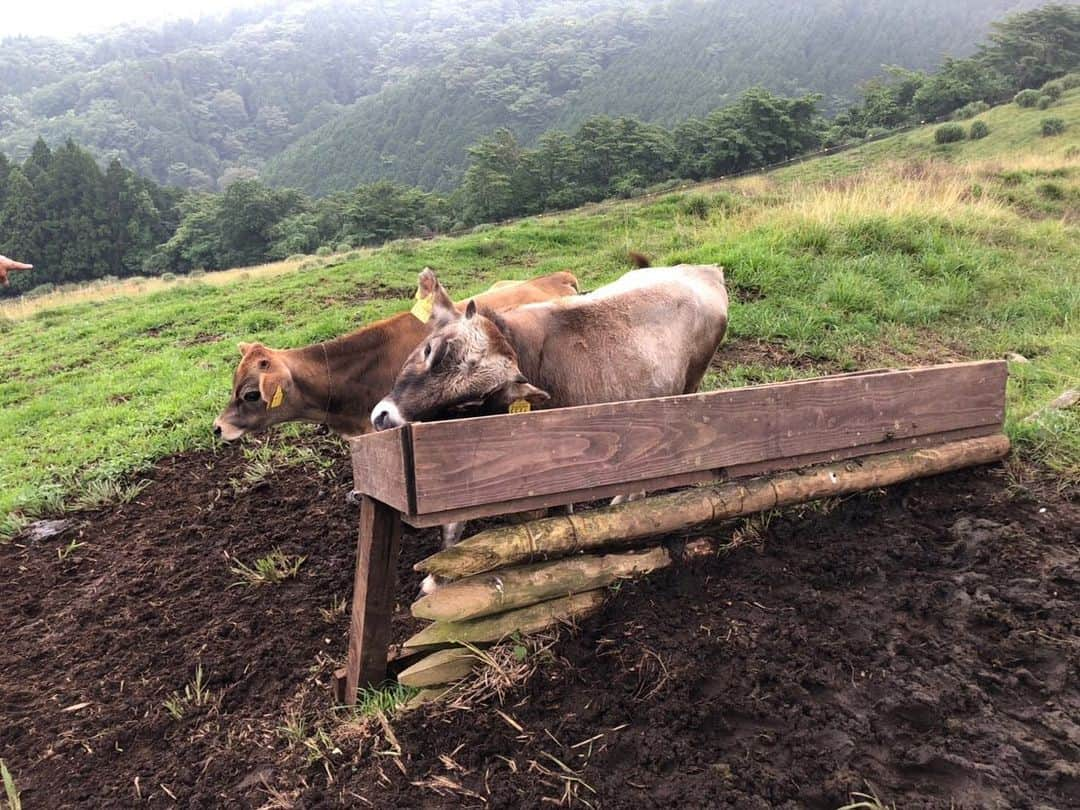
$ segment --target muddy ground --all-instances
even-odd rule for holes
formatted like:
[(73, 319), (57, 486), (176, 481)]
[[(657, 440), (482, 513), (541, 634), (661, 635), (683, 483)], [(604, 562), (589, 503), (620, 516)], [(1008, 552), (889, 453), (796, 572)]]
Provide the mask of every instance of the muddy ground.
[[(344, 655), (356, 514), (343, 500), (350, 477), (343, 450), (331, 439), (309, 440), (334, 466), (283, 467), (243, 492), (232, 486), (247, 464), (239, 448), (177, 456), (158, 465), (136, 502), (84, 516), (63, 536), (1, 545), (0, 754), (19, 783), (25, 808), (202, 807), (542, 807), (566, 801), (601, 807), (837, 808), (861, 790), (902, 808), (1080, 808), (1080, 507), (1073, 494), (1020, 486), (1000, 468), (970, 471), (794, 511), (740, 527), (743, 545), (719, 557), (618, 588), (600, 613), (565, 632), (526, 683), (496, 705), (449, 713), (424, 709), (389, 719), (399, 756), (379, 725), (329, 710), (329, 678)], [(259, 587), (239, 586), (228, 556), (248, 563), (276, 548), (307, 557), (294, 579)], [(433, 531), (405, 534), (396, 637), (414, 629), (406, 607), (419, 582), (410, 565), (438, 545)], [(208, 691), (174, 718), (165, 703), (189, 685), (201, 664)], [(733, 526), (714, 531), (727, 542)]]

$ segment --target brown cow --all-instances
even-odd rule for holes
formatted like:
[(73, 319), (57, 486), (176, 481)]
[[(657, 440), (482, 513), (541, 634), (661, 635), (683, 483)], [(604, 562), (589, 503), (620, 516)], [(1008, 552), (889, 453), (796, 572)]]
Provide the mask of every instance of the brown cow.
[[(424, 323), (406, 311), (336, 339), (296, 349), (274, 350), (257, 343), (240, 343), (242, 359), (234, 374), (233, 398), (214, 423), (214, 434), (227, 441), (237, 440), (246, 433), (261, 431), (275, 424), (298, 420), (326, 424), (331, 430), (348, 437), (370, 432), (369, 414), (374, 404), (389, 391), (395, 376), (407, 356), (434, 329), (434, 319)], [(548, 300), (577, 293), (577, 279), (569, 272), (559, 272), (525, 282), (500, 282), (477, 298), (488, 308), (503, 310), (523, 304)]]

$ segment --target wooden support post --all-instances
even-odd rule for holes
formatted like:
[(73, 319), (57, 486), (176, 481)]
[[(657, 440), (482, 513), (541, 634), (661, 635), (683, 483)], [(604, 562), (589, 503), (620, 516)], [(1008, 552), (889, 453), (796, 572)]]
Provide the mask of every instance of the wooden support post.
[(354, 704), (358, 687), (377, 685), (385, 679), (396, 578), (396, 570), (401, 532), (401, 520), (398, 511), (364, 494), (361, 499), (360, 523), (348, 645), (348, 660), (343, 679), (340, 670), (335, 674), (335, 698), (342, 705)]

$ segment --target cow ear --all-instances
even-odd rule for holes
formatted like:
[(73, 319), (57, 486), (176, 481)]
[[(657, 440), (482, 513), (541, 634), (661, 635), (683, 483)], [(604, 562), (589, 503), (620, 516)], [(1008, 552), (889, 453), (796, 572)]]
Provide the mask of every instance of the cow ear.
[(238, 348), (241, 356), (245, 356), (255, 344), (243, 342), (238, 342)]
[(455, 320), (459, 317), (456, 309), (445, 289), (438, 280), (434, 272), (429, 268), (425, 268), (420, 274), (418, 280), (418, 298), (430, 301), (431, 312), (439, 322), (444, 323)]
[(471, 319), (476, 315), (477, 309), (475, 301), (476, 300), (470, 299), (467, 304), (465, 314), (466, 319)]
[(262, 399), (266, 404), (268, 410), (280, 407), (286, 400), (291, 388), (291, 377), (286, 373), (277, 373), (270, 372), (259, 375), (259, 388)]
[(551, 399), (550, 395), (546, 392), (529, 383), (522, 378), (508, 384), (501, 393), (503, 399), (508, 405), (521, 400), (527, 401), (532, 405), (538, 405), (546, 402)]

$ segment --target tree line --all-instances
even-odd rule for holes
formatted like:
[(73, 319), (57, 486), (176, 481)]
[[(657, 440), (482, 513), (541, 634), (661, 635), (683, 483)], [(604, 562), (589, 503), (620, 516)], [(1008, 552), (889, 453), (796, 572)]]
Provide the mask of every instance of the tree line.
[(21, 166), (0, 157), (0, 253), (32, 261), (39, 269), (14, 277), (12, 293), (44, 282), (65, 283), (101, 277), (220, 269), (331, 249), (378, 244), (394, 238), (431, 234), (511, 217), (567, 208), (614, 196), (631, 196), (664, 181), (706, 179), (772, 164), (891, 128), (1003, 101), (1024, 88), (1039, 87), (1080, 67), (1080, 7), (1051, 5), (1007, 18), (996, 25), (986, 44), (971, 58), (946, 60), (938, 72), (924, 73), (894, 69), (866, 86), (862, 101), (829, 120), (821, 113), (819, 94), (785, 97), (757, 87), (744, 92), (733, 104), (667, 128), (628, 117), (594, 116), (570, 132), (553, 131), (541, 136), (534, 147), (524, 147), (508, 128), (500, 128), (468, 149), (469, 165), (457, 190), (446, 196), (383, 180), (315, 199), (292, 189), (275, 189), (255, 179), (237, 178), (221, 193), (183, 192), (137, 176), (113, 159), (103, 171), (88, 152), (70, 141), (53, 151), (40, 138)]

